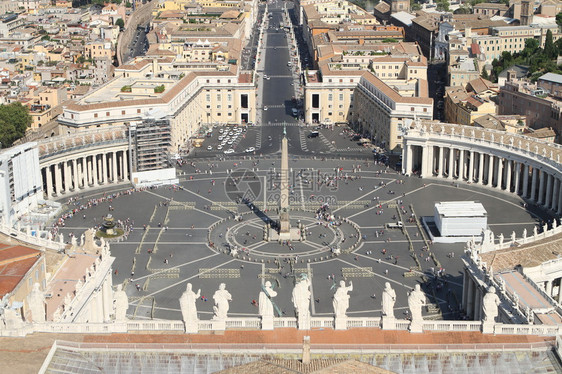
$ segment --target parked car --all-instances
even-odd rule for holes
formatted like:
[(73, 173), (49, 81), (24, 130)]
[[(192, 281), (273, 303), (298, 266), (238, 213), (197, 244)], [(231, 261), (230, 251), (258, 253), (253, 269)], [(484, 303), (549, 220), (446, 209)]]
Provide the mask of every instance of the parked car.
[(231, 154), (235, 153), (235, 150), (231, 148), (229, 149), (224, 151), (224, 154)]

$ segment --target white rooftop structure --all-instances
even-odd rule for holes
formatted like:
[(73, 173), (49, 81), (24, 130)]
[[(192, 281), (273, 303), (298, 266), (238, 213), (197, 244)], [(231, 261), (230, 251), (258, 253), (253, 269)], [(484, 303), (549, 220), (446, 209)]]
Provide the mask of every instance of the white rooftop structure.
[(472, 201), (452, 201), (448, 202), (440, 202), (435, 204), (435, 212), (441, 216), (446, 218), (455, 217), (478, 217), (487, 216), (487, 212), (481, 203)]
[(473, 236), (479, 236), (483, 230), (487, 229), (487, 213), (482, 204), (478, 202), (470, 201), (453, 201), (449, 202), (440, 202), (435, 204), (434, 211), (434, 220), (441, 237), (446, 237), (464, 240)]

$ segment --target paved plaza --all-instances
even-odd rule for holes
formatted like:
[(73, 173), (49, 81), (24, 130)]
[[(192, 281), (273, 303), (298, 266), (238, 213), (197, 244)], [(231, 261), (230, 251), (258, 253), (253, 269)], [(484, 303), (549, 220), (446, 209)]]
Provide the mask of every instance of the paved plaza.
[[(113, 268), (114, 284), (125, 283), (130, 302), (128, 317), (134, 319), (182, 319), (178, 300), (189, 282), (202, 293), (197, 305), (200, 320), (211, 319), (213, 314), (213, 294), (223, 282), (232, 295), (229, 316), (258, 316), (258, 309), (252, 300), (257, 300), (263, 282), (270, 280), (278, 294), (273, 300), (285, 316), (295, 316), (291, 295), (296, 277), (306, 274), (312, 279), (311, 316), (332, 316), (332, 296), (339, 281), (353, 282), (348, 316), (381, 316), (380, 298), (385, 282), (390, 282), (397, 293), (396, 316), (403, 318), (407, 309), (407, 292), (420, 282), (428, 298), (429, 307), (424, 312), (426, 318), (461, 319), (458, 309), (462, 291), (461, 260), (464, 244), (431, 244), (427, 252), (425, 232), (421, 232), (415, 218), (433, 215), (434, 203), (440, 201), (480, 201), (488, 212), (488, 224), (495, 234), (510, 237), (512, 230), (521, 233), (525, 227), (529, 233), (540, 220), (531, 208), (523, 208), (523, 201), (514, 196), (474, 185), (452, 184), (444, 180), (405, 177), (382, 165), (375, 165), (373, 161), (292, 157), (290, 161), (291, 207), (291, 224), (303, 223), (306, 241), (282, 244), (264, 241), (264, 225), (278, 219), (278, 187), (276, 183), (280, 166), (280, 154), (274, 154), (267, 157), (246, 156), (227, 159), (212, 158), (189, 161), (181, 167), (179, 186), (148, 189), (97, 203), (66, 220), (62, 233), (80, 235), (85, 230), (102, 222), (102, 217), (110, 212), (119, 220), (133, 219), (134, 229), (125, 240), (111, 244), (112, 255), (116, 257)], [(69, 203), (70, 209), (129, 188), (124, 186), (120, 189), (99, 190)], [(405, 231), (385, 228), (387, 224), (402, 219), (405, 223)], [(323, 207), (334, 219), (318, 219), (317, 210)], [(439, 266), (444, 269), (444, 276), (435, 278)]]

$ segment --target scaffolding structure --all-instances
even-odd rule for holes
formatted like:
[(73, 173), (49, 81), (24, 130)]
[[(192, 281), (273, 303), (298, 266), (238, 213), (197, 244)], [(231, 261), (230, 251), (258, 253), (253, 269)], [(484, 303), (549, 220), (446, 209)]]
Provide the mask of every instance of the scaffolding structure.
[(164, 120), (146, 119), (141, 123), (129, 126), (130, 136), (132, 160), (132, 168), (133, 172), (138, 172), (170, 168), (170, 163), (168, 157), (168, 151), (171, 145), (171, 126), (169, 120)]

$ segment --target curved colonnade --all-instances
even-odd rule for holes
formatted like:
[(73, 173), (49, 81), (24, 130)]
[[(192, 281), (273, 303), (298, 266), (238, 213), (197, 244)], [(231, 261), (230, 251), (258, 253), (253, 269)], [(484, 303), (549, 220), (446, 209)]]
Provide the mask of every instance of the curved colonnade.
[(403, 156), (403, 173), (407, 175), (418, 174), (422, 177), (435, 177), (477, 184), (518, 195), (524, 199), (558, 215), (562, 214), (562, 175), (560, 162), (562, 151), (561, 145), (551, 143), (521, 135), (505, 133), (500, 131), (443, 123), (417, 123), (404, 135)]
[(94, 187), (128, 181), (130, 168), (128, 132), (125, 126), (98, 129), (51, 138), (45, 139), (38, 142), (39, 160), (44, 189), (44, 195), (45, 199), (58, 198)]

